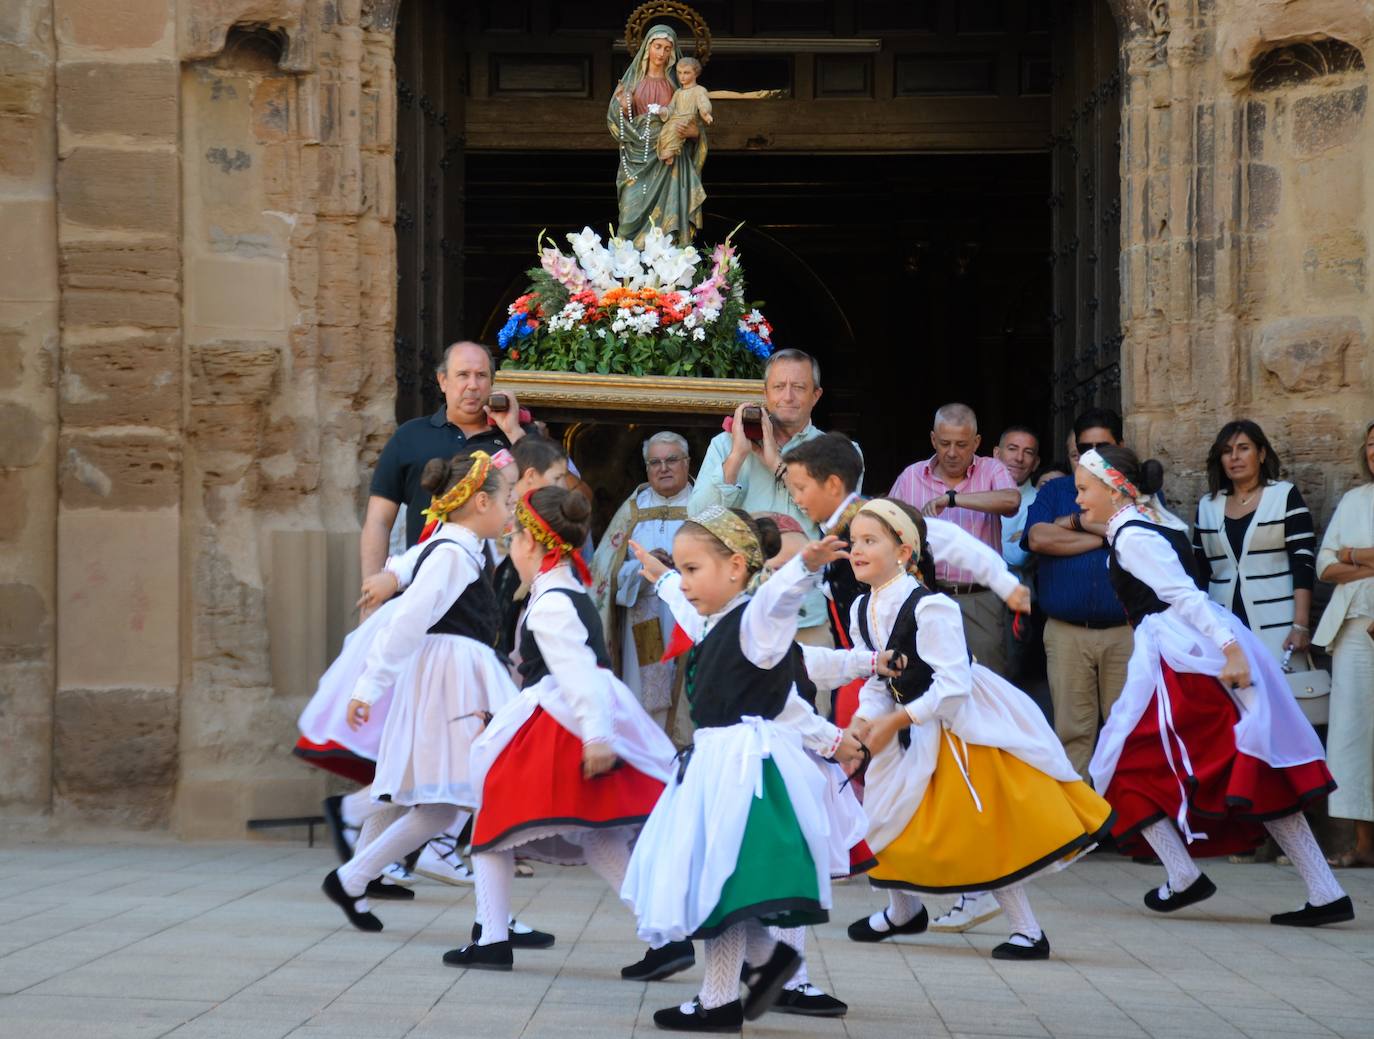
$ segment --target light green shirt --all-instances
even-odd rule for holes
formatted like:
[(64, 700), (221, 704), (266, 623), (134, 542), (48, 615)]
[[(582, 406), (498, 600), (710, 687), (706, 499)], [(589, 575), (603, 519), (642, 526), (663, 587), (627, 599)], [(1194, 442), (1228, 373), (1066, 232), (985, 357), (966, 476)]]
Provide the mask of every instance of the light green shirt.
[[(742, 509), (750, 513), (773, 512), (789, 515), (796, 519), (810, 538), (819, 538), (819, 528), (794, 503), (788, 490), (753, 452), (742, 464), (736, 483), (725, 483), (722, 469), (732, 447), (732, 435), (723, 431), (711, 440), (702, 463), (688, 505), (689, 516), (694, 516), (712, 505)], [(823, 625), (828, 621), (823, 593), (818, 589), (808, 593), (800, 612), (799, 629)], [(823, 433), (809, 422), (804, 429), (779, 447), (779, 454)]]

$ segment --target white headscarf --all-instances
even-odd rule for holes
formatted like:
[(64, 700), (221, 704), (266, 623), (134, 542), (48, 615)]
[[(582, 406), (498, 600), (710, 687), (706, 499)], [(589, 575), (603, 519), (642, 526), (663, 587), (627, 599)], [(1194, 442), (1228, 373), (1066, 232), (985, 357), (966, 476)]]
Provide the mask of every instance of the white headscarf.
[(1094, 448), (1079, 456), (1079, 464), (1111, 488), (1131, 499), (1137, 511), (1152, 523), (1185, 531), (1189, 530), (1187, 524), (1160, 504), (1154, 494), (1144, 494), (1119, 470), (1114, 467)]

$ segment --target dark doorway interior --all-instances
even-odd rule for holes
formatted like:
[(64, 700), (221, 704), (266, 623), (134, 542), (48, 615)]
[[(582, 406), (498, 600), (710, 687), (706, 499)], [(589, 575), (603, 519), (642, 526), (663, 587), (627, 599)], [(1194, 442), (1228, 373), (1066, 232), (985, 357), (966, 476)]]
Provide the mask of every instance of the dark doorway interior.
[[(752, 297), (764, 302), (778, 344), (806, 349), (822, 361), (826, 393), (816, 416), (819, 426), (846, 431), (861, 441), (869, 462), (869, 490), (885, 489), (902, 466), (929, 453), (930, 414), (943, 402), (962, 399), (976, 409), (988, 444), (1007, 423), (1047, 426), (1051, 407), (1050, 279), (1049, 155), (781, 155), (713, 154), (706, 165), (707, 213), (703, 240), (713, 244), (743, 222), (737, 235)], [(588, 224), (603, 232), (615, 219), (612, 153), (466, 153), (463, 333), (493, 342), (507, 303), (524, 288), (523, 272), (535, 262), (535, 238), (542, 228), (557, 237)]]

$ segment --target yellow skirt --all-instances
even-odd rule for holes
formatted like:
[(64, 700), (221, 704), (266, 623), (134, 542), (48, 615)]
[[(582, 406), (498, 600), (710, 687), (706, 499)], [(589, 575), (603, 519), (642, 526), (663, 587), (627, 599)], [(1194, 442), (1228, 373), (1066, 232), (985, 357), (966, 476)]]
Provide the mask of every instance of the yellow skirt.
[(949, 893), (995, 889), (1010, 885), (1040, 872), (1064, 866), (1110, 832), (1114, 814), (1108, 803), (1082, 781), (1060, 782), (1006, 752), (992, 747), (968, 745), (946, 731), (941, 738), (937, 765), (918, 808), (901, 834), (876, 855), (878, 865), (867, 874), (874, 886), (903, 888), (928, 893)]

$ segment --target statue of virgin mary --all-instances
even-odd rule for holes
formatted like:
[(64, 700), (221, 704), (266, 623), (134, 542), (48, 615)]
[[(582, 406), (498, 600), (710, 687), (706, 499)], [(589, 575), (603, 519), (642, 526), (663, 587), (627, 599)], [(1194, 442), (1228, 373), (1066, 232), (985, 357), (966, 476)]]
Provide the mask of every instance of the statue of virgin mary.
[(649, 29), (613, 95), (608, 108), (608, 126), (620, 149), (616, 183), (619, 203), (618, 235), (642, 247), (645, 233), (656, 224), (680, 246), (685, 246), (700, 228), (705, 195), (700, 176), (707, 152), (706, 136), (693, 126), (685, 135), (679, 160), (668, 166), (657, 155), (657, 142), (674, 92), (678, 85), (675, 66), (681, 56), (673, 28), (660, 24)]

